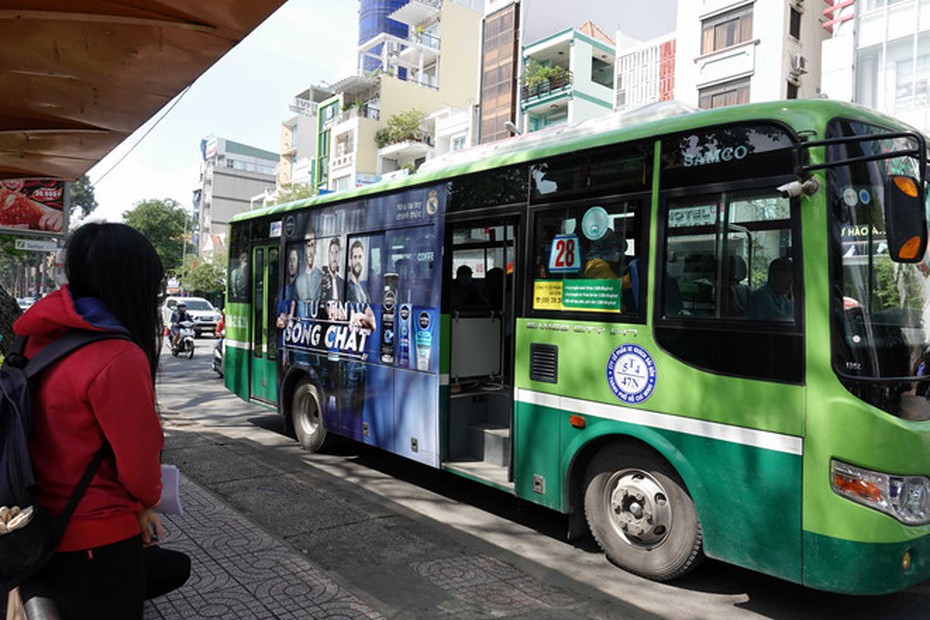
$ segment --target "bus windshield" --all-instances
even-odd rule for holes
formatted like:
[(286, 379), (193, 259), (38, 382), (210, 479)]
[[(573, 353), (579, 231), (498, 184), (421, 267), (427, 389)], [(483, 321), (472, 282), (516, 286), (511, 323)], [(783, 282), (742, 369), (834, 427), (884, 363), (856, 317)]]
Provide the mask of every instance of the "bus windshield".
[(905, 174), (919, 179), (917, 159), (912, 156), (888, 157), (889, 153), (915, 149), (915, 141), (907, 137), (880, 137), (882, 129), (872, 125), (847, 121), (833, 121), (828, 138), (876, 135), (873, 139), (832, 144), (828, 149), (828, 159), (839, 164), (828, 169), (828, 185), (831, 220), (832, 271), (833, 361), (834, 370), (852, 393), (894, 415), (910, 419), (930, 420), (930, 349), (927, 342), (930, 311), (929, 269), (926, 260), (913, 264), (893, 262), (886, 243), (883, 186), (888, 174)]

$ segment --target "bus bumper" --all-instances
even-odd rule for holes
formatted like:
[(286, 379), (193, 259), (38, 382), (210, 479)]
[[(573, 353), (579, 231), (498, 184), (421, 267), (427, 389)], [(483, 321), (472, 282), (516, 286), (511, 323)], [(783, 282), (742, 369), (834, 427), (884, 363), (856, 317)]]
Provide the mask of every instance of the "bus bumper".
[(804, 532), (804, 586), (834, 592), (867, 595), (879, 595), (904, 590), (920, 583), (930, 577), (930, 534), (907, 541), (895, 543), (865, 543), (846, 540)]

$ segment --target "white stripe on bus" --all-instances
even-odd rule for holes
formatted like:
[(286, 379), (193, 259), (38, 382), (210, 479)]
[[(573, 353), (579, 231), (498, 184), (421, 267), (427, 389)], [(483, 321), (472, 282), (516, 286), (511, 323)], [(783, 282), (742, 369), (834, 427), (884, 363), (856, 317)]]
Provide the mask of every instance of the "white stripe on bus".
[(658, 429), (672, 431), (795, 455), (803, 455), (803, 438), (768, 431), (764, 431), (642, 410), (620, 406), (566, 397), (517, 388), (515, 396), (518, 402), (595, 416), (621, 422), (647, 426)]

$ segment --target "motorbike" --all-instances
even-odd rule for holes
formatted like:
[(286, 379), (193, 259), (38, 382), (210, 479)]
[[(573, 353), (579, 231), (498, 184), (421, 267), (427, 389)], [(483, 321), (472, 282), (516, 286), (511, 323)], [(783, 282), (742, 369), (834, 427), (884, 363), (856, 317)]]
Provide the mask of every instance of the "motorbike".
[(179, 332), (176, 346), (172, 344), (171, 349), (172, 356), (177, 357), (180, 355), (186, 355), (189, 360), (193, 357), (195, 345), (194, 344), (195, 334), (192, 321), (182, 321), (178, 323)]
[(225, 339), (224, 332), (220, 331), (218, 335), (219, 338), (214, 348), (212, 362), (212, 370), (218, 373), (219, 377), (223, 379), (224, 373), (223, 365), (224, 345)]

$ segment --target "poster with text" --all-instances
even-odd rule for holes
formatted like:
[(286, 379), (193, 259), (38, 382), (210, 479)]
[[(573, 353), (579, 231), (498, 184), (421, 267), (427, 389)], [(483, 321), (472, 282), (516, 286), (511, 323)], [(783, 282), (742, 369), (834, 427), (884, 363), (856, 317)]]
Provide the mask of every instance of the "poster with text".
[(65, 228), (65, 193), (66, 185), (64, 181), (49, 179), (16, 179), (0, 181), (0, 229), (25, 230), (58, 235), (62, 234)]

